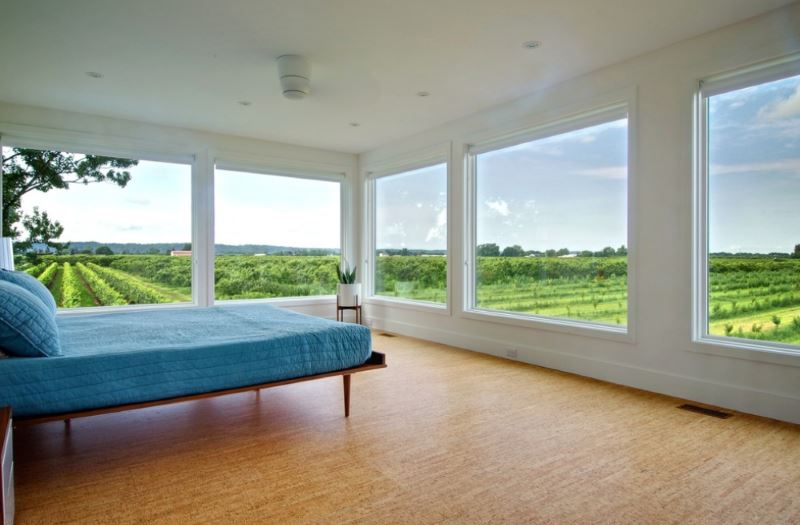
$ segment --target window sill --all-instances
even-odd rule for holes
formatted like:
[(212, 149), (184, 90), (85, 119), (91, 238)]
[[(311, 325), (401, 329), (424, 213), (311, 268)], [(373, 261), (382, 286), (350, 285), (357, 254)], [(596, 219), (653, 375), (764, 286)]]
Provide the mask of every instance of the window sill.
[(574, 321), (563, 319), (550, 318), (506, 312), (476, 309), (462, 311), (460, 315), (463, 318), (486, 322), (506, 324), (531, 329), (536, 329), (570, 334), (585, 337), (604, 339), (631, 344), (635, 343), (635, 338), (629, 327), (621, 327), (596, 323)]
[(409, 300), (405, 299), (382, 296), (373, 296), (365, 299), (364, 303), (368, 305), (373, 305), (390, 308), (395, 307), (405, 309), (414, 310), (443, 315), (450, 315), (450, 308), (445, 304), (422, 301)]
[(788, 345), (782, 345), (778, 343), (767, 345), (737, 338), (724, 338), (716, 336), (702, 336), (694, 340), (693, 348), (690, 352), (759, 362), (779, 365), (800, 367), (800, 350), (793, 348)]
[(241, 304), (270, 304), (276, 306), (284, 306), (288, 307), (295, 306), (336, 305), (336, 295), (327, 295), (325, 296), (315, 296), (276, 298), (248, 299), (215, 300), (214, 304), (219, 306)]
[[(169, 303), (167, 304), (139, 305), (107, 306), (72, 308), (67, 309), (59, 308), (56, 314), (60, 316), (69, 316), (84, 315), (96, 313), (129, 313), (158, 310), (173, 309), (200, 308), (196, 303)], [(220, 306), (242, 304), (270, 304), (275, 306), (284, 307), (325, 305), (335, 305), (336, 295), (325, 296), (294, 297), (286, 298), (244, 299), (215, 301), (214, 305)]]
[(157, 310), (182, 309), (198, 307), (195, 303), (168, 303), (166, 304), (134, 305), (114, 306), (79, 307), (80, 308), (61, 308), (57, 309), (57, 315), (66, 317), (102, 313), (131, 313)]

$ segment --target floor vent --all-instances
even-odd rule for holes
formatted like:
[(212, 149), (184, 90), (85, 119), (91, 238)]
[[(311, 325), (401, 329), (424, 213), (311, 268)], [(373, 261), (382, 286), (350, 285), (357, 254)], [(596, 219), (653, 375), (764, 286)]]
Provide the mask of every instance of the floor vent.
[(733, 416), (733, 414), (728, 413), (713, 409), (703, 407), (691, 404), (685, 404), (678, 407), (680, 409), (696, 413), (710, 416), (722, 419), (726, 419)]
[(385, 332), (380, 334), (380, 335), (384, 337), (395, 337), (395, 335), (394, 334), (386, 333)]

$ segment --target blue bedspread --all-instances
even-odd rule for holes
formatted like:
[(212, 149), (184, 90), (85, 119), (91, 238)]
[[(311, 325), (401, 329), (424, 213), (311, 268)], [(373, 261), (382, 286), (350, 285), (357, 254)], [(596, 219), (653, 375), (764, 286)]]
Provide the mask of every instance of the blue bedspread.
[(167, 310), (64, 316), (58, 318), (63, 357), (13, 358), (0, 359), (0, 406), (11, 405), (15, 416), (31, 416), (91, 409), (129, 403), (149, 401), (288, 379), (357, 366), (367, 360), (371, 352), (370, 331), (365, 327), (317, 318), (262, 304), (251, 304)]

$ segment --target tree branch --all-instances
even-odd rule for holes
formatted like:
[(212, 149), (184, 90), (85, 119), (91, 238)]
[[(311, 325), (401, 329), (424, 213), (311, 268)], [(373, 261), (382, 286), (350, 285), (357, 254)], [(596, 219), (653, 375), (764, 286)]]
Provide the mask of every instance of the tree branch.
[(16, 154), (7, 157), (3, 157), (3, 163), (5, 163), (5, 162), (13, 159), (21, 155), (21, 153), (14, 153)]

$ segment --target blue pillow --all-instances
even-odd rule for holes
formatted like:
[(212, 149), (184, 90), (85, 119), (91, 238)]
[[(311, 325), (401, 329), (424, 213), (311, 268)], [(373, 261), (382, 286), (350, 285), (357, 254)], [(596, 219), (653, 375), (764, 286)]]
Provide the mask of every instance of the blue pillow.
[(47, 288), (36, 278), (24, 272), (20, 272), (0, 269), (0, 281), (6, 281), (20, 286), (30, 292), (42, 301), (52, 314), (56, 313), (57, 307), (56, 303), (52, 295)]
[(0, 351), (12, 356), (23, 357), (56, 356), (61, 355), (58, 330), (55, 321), (55, 317), (41, 301), (29, 291), (15, 284), (5, 281), (0, 281)]

